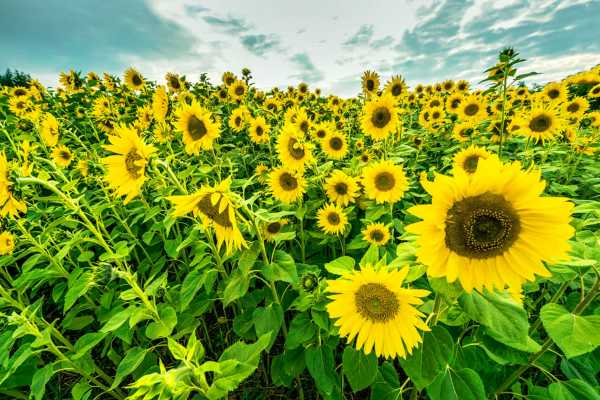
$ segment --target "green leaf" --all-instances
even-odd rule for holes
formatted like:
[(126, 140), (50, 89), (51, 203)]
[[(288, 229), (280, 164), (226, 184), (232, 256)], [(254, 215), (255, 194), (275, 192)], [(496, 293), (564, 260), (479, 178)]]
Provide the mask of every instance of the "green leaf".
[(486, 333), (496, 340), (506, 345), (522, 351), (533, 352), (538, 351), (540, 347), (528, 337), (528, 332), (529, 326), (527, 313), (522, 306), (518, 304), (506, 295), (502, 295), (486, 291), (483, 295), (475, 291), (470, 294), (466, 293), (459, 297), (459, 303), (468, 315), (474, 320), (478, 322), (487, 328)]
[(64, 303), (63, 312), (65, 312), (71, 308), (77, 300), (77, 299), (85, 294), (91, 286), (90, 282), (92, 278), (91, 273), (85, 272), (80, 275), (74, 272), (69, 279), (69, 286), (65, 298)]
[(392, 362), (386, 361), (381, 366), (371, 389), (371, 400), (402, 400), (403, 389), (398, 377), (396, 370)]
[(440, 373), (446, 370), (447, 366), (451, 364), (454, 351), (454, 342), (451, 335), (445, 329), (440, 326), (436, 326), (432, 330), (424, 335), (423, 343), (419, 347), (414, 350), (412, 354), (405, 359), (399, 359), (402, 368), (415, 384), (418, 389), (423, 389), (436, 379)]
[(369, 248), (365, 254), (363, 256), (359, 264), (363, 266), (370, 264), (371, 265), (375, 265), (379, 260), (379, 248), (376, 244), (371, 244)]
[(245, 295), (248, 290), (250, 281), (249, 279), (249, 275), (245, 273), (239, 269), (235, 269), (232, 273), (226, 286), (223, 293), (223, 302), (225, 306), (229, 305), (232, 302)]
[(376, 355), (372, 352), (368, 355), (365, 355), (363, 351), (358, 351), (350, 346), (345, 347), (342, 358), (343, 366), (343, 371), (349, 382), (353, 392), (357, 392), (366, 388), (373, 383), (377, 375), (378, 370), (377, 365), (378, 364)]
[(115, 388), (119, 386), (123, 379), (135, 371), (138, 367), (143, 361), (145, 357), (148, 350), (138, 347), (134, 347), (129, 349), (119, 364), (117, 368), (116, 374), (111, 388)]
[(316, 328), (307, 313), (304, 312), (296, 315), (291, 322), (288, 335), (285, 341), (285, 348), (289, 350), (293, 349), (307, 342), (313, 338), (316, 333)]
[(100, 332), (105, 332), (103, 333), (111, 332), (116, 330), (124, 323), (130, 318), (133, 308), (129, 307), (114, 314), (106, 323), (101, 329)]
[(281, 250), (276, 250), (275, 253), (274, 262), (268, 265), (263, 265), (263, 273), (267, 279), (275, 281), (282, 281), (294, 284), (298, 282), (298, 275), (295, 260), (287, 253)]
[(549, 386), (548, 390), (551, 400), (600, 400), (600, 395), (596, 389), (584, 381), (577, 379), (573, 379), (568, 381), (554, 382)]
[(272, 304), (266, 307), (259, 307), (254, 310), (253, 315), (255, 330), (257, 337), (260, 337), (266, 333), (271, 332), (271, 341), (268, 347), (272, 346), (276, 339), (283, 322), (283, 311), (280, 305), (276, 304)]
[(39, 400), (43, 399), (45, 391), (45, 387), (48, 382), (51, 378), (54, 373), (54, 364), (47, 364), (42, 368), (37, 370), (33, 376), (31, 384), (31, 394), (35, 400)]
[(196, 295), (197, 291), (203, 286), (207, 276), (207, 270), (203, 270), (195, 269), (186, 275), (181, 287), (180, 296), (179, 311), (184, 311), (192, 301)]
[(427, 393), (432, 400), (484, 400), (486, 399), (484, 386), (478, 374), (471, 369), (467, 368), (456, 370), (450, 369), (448, 366), (427, 388)]
[(332, 274), (337, 275), (343, 275), (347, 273), (354, 271), (355, 261), (352, 257), (346, 256), (342, 256), (330, 262), (325, 264), (325, 269)]
[(311, 347), (305, 351), (305, 360), (308, 371), (313, 378), (318, 389), (325, 394), (330, 395), (337, 381), (337, 376), (334, 371), (335, 369), (333, 353), (329, 347), (321, 346), (323, 347)]
[(145, 332), (146, 336), (150, 339), (155, 339), (169, 336), (177, 323), (177, 315), (175, 310), (172, 306), (161, 304), (159, 307), (159, 315), (160, 319), (159, 321), (151, 322), (146, 328)]
[(69, 358), (74, 360), (78, 359), (82, 357), (88, 353), (94, 347), (106, 336), (106, 332), (97, 332), (95, 333), (89, 333), (84, 335), (78, 339), (74, 346), (75, 354)]
[(563, 351), (567, 358), (572, 358), (593, 351), (596, 347), (600, 345), (600, 315), (581, 316), (573, 314), (559, 304), (551, 303), (543, 306), (540, 313), (540, 317), (544, 326), (550, 337), (559, 347)]

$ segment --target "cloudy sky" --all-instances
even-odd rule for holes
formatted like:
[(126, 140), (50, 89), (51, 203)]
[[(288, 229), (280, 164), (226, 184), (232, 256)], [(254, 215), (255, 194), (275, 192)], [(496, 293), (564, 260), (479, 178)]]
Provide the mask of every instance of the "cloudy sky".
[(360, 75), (365, 69), (377, 70), (384, 78), (400, 73), (410, 84), (435, 82), (450, 78), (479, 81), (485, 68), (491, 65), (498, 51), (507, 46), (514, 46), (528, 61), (524, 69), (544, 73), (534, 79), (545, 82), (600, 63), (600, 0), (427, 0), (307, 0), (297, 1), (273, 0), (3, 0), (0, 15), (0, 69), (8, 67), (26, 71), (50, 86), (56, 85), (58, 72), (70, 69), (120, 74), (129, 66), (134, 66), (147, 77), (162, 81), (164, 74), (171, 71), (187, 75), (189, 80), (196, 80), (201, 72), (207, 72), (214, 81), (226, 70), (237, 72), (243, 67), (250, 67), (258, 87), (285, 86), (304, 81), (329, 93), (351, 96), (358, 92)]

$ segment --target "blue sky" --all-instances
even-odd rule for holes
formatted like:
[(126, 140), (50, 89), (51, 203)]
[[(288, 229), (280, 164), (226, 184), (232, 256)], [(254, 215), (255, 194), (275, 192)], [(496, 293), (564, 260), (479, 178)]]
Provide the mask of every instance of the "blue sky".
[(547, 82), (600, 63), (600, 0), (563, 1), (481, 0), (379, 0), (375, 1), (325, 0), (223, 0), (207, 1), (185, 0), (3, 0), (0, 18), (0, 69), (8, 67), (27, 71), (48, 85), (56, 85), (58, 72), (72, 68), (83, 71), (109, 72), (120, 75), (129, 65), (138, 68), (145, 76), (162, 81), (164, 74), (170, 71), (184, 74), (194, 81), (203, 71), (216, 81), (224, 70), (238, 71), (247, 66), (253, 71), (256, 84), (261, 87), (284, 86), (304, 81), (329, 93), (351, 96), (359, 90), (360, 75), (365, 69), (377, 70), (384, 78), (400, 73), (410, 83), (429, 83), (450, 78), (480, 81), (483, 70), (491, 64), (498, 51), (506, 46), (514, 46), (528, 60), (523, 69), (543, 73), (535, 80)]

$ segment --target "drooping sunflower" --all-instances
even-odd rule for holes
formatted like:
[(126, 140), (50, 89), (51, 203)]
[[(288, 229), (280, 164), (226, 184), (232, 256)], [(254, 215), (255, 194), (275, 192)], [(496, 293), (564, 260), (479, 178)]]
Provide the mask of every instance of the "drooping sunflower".
[(476, 95), (470, 95), (462, 100), (457, 110), (457, 114), (462, 121), (478, 122), (486, 118), (487, 114), (485, 104)]
[(160, 122), (164, 122), (166, 118), (169, 108), (169, 98), (164, 86), (158, 86), (155, 91), (153, 95), (152, 106), (153, 116), (156, 121)]
[(589, 107), (589, 102), (583, 97), (576, 97), (571, 100), (563, 104), (562, 111), (566, 117), (572, 120), (579, 121), (583, 116)]
[(284, 226), (288, 224), (288, 220), (283, 219), (267, 223), (266, 222), (262, 228), (262, 233), (264, 238), (269, 241), (275, 241), (278, 235), (282, 230)]
[(255, 143), (258, 144), (264, 143), (268, 143), (270, 139), (269, 134), (270, 130), (270, 126), (266, 121), (264, 117), (260, 116), (259, 117), (253, 118), (250, 123), (249, 132), (250, 139)]
[(48, 113), (44, 113), (40, 125), (40, 135), (42, 139), (46, 146), (53, 147), (57, 145), (59, 136), (59, 124), (57, 119), (52, 114)]
[(14, 249), (15, 245), (14, 241), (14, 237), (10, 232), (6, 231), (0, 233), (0, 255), (7, 255), (12, 253)]
[(370, 96), (374, 94), (376, 95), (380, 85), (380, 80), (379, 76), (376, 72), (367, 70), (363, 74), (361, 79), (363, 91), (365, 95)]
[(124, 204), (128, 203), (139, 194), (146, 179), (145, 172), (145, 167), (150, 155), (156, 150), (153, 146), (145, 144), (138, 134), (135, 129), (120, 125), (115, 128), (114, 134), (108, 137), (110, 144), (102, 146), (108, 151), (114, 154), (102, 159), (103, 164), (107, 167), (107, 173), (105, 179), (108, 185), (114, 192), (115, 196), (125, 196)]
[(374, 98), (366, 103), (361, 121), (362, 128), (365, 133), (376, 140), (380, 140), (384, 139), (397, 128), (398, 122), (398, 114), (395, 106), (396, 100), (389, 94), (384, 94), (383, 96)]
[(135, 68), (130, 68), (125, 71), (124, 78), (125, 83), (130, 89), (135, 90), (139, 90), (143, 88), (145, 84), (145, 81), (143, 77)]
[(362, 181), (367, 198), (374, 199), (376, 203), (394, 203), (400, 200), (403, 196), (408, 187), (408, 183), (402, 166), (396, 165), (388, 160), (383, 160), (368, 166), (364, 168), (363, 172)]
[(299, 173), (286, 167), (279, 167), (272, 170), (269, 177), (269, 184), (270, 190), (273, 194), (274, 197), (284, 203), (288, 204), (293, 203), (302, 198), (306, 188), (306, 182), (303, 176)]
[(358, 184), (354, 178), (347, 175), (342, 170), (334, 170), (325, 182), (324, 187), (329, 200), (344, 207), (353, 202), (359, 193), (359, 188)]
[(524, 280), (533, 281), (536, 275), (547, 277), (551, 275), (541, 261), (554, 263), (565, 259), (570, 248), (567, 241), (575, 232), (569, 224), (573, 205), (567, 198), (541, 197), (545, 186), (540, 170), (522, 171), (520, 163), (503, 164), (496, 158), (480, 159), (476, 172), (470, 176), (458, 170), (453, 177), (438, 175), (434, 182), (424, 181), (424, 188), (432, 197), (431, 204), (414, 206), (407, 211), (424, 220), (406, 227), (407, 231), (419, 235), (417, 257), (427, 268), (430, 277), (445, 277), (450, 283), (458, 279), (466, 291), (510, 287), (519, 287)]
[(329, 158), (337, 160), (341, 160), (347, 155), (348, 151), (348, 146), (346, 136), (342, 133), (338, 131), (333, 131), (328, 137), (321, 142), (321, 146), (323, 151)]
[(327, 204), (317, 212), (317, 224), (325, 233), (335, 235), (343, 233), (345, 228), (348, 223), (348, 219), (343, 209), (340, 205), (332, 204)]
[(59, 166), (64, 168), (69, 166), (73, 159), (73, 155), (69, 148), (63, 145), (59, 145), (53, 148), (52, 153), (53, 161)]
[(202, 186), (198, 191), (190, 195), (170, 196), (166, 198), (174, 205), (173, 216), (182, 216), (191, 212), (195, 216), (199, 217), (206, 228), (213, 227), (217, 241), (217, 248), (220, 249), (223, 243), (225, 243), (227, 255), (247, 245), (242, 235), (237, 223), (235, 206), (230, 193), (230, 185), (231, 179), (228, 178), (214, 186)]
[(394, 97), (394, 98), (399, 99), (405, 95), (407, 91), (407, 86), (403, 78), (398, 75), (396, 75), (391, 77), (391, 78), (386, 84), (384, 90), (387, 94), (388, 93)]
[(389, 240), (391, 235), (389, 229), (382, 223), (370, 223), (362, 230), (362, 234), (365, 240), (370, 243), (379, 246), (384, 246)]
[(468, 175), (470, 175), (476, 172), (480, 160), (484, 160), (495, 156), (484, 148), (473, 145), (467, 148), (456, 153), (453, 159), (453, 171), (462, 171)]
[(541, 103), (537, 102), (532, 105), (531, 110), (522, 117), (523, 123), (522, 129), (518, 132), (530, 138), (537, 142), (542, 141), (550, 140), (559, 135), (564, 128), (566, 122), (557, 108)]
[(424, 303), (421, 299), (429, 294), (427, 290), (403, 288), (402, 284), (409, 271), (407, 267), (400, 270), (390, 270), (386, 266), (376, 269), (368, 265), (359, 270), (346, 274), (335, 280), (327, 280), (327, 291), (331, 293), (330, 297), (332, 301), (327, 305), (327, 310), (331, 318), (336, 320), (334, 324), (339, 327), (339, 334), (350, 343), (356, 338), (355, 347), (369, 355), (374, 349), (375, 355), (390, 358), (400, 357), (404, 358), (423, 341), (419, 331), (430, 331), (422, 319), (426, 316), (414, 307)]
[(247, 86), (245, 82), (241, 80), (236, 80), (235, 82), (230, 85), (228, 91), (231, 98), (235, 100), (242, 100), (246, 95), (248, 90)]
[(178, 120), (176, 126), (183, 134), (183, 141), (185, 145), (185, 149), (188, 154), (199, 154), (200, 149), (209, 150), (213, 147), (213, 143), (220, 135), (219, 124), (214, 121), (211, 113), (203, 107), (194, 99), (191, 105), (183, 103), (177, 111), (177, 116)]
[(310, 143), (306, 142), (303, 134), (297, 130), (295, 126), (287, 124), (282, 129), (279, 135), (277, 143), (277, 150), (279, 158), (283, 165), (290, 169), (300, 171), (304, 170), (305, 165), (313, 161), (312, 148)]

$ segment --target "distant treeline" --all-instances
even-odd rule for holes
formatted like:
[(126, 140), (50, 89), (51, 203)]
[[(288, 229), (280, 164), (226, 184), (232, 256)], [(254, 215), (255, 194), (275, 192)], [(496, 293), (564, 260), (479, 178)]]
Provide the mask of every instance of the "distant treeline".
[(6, 73), (0, 74), (0, 86), (6, 86), (10, 87), (19, 86), (28, 86), (27, 84), (31, 77), (29, 74), (16, 70), (6, 69)]

